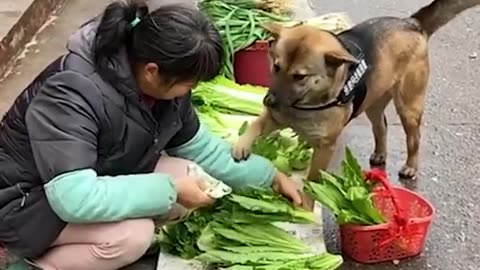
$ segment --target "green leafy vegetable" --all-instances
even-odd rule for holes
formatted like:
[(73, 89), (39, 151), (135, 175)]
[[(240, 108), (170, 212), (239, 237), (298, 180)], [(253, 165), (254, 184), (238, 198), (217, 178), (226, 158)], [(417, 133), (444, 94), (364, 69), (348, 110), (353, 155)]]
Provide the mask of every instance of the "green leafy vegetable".
[(193, 212), (185, 221), (175, 224), (168, 225), (162, 228), (158, 241), (161, 247), (167, 252), (185, 259), (191, 259), (200, 254), (197, 244), (197, 240), (200, 236), (202, 231), (212, 219), (209, 211), (204, 210), (202, 211)]
[[(236, 247), (258, 247), (261, 249), (268, 249), (268, 247), (272, 247), (277, 250), (281, 250), (288, 253), (297, 253), (302, 254), (309, 251), (309, 247), (305, 244), (283, 230), (273, 225), (264, 223), (256, 224), (253, 223), (249, 224), (235, 224), (229, 225), (225, 223), (213, 223), (212, 229), (215, 234), (236, 244), (228, 249), (233, 249)], [(226, 246), (220, 245), (215, 248), (218, 249), (224, 249)], [(210, 250), (203, 250), (207, 252)]]
[(315, 219), (312, 213), (303, 209), (294, 207), (291, 203), (281, 196), (269, 189), (257, 188), (252, 187), (238, 191), (219, 200), (213, 207), (201, 209), (194, 212), (182, 222), (166, 226), (162, 230), (160, 240), (160, 244), (167, 252), (186, 259), (190, 259), (200, 254), (200, 249), (197, 245), (197, 240), (210, 222), (224, 223), (233, 226), (233, 224), (247, 224), (251, 223), (260, 224), (268, 224), (274, 222), (313, 223)]
[(287, 129), (273, 133), (267, 136), (259, 136), (252, 147), (252, 153), (262, 156), (272, 161), (272, 162), (278, 170), (290, 176), (292, 170), (303, 170), (307, 168), (311, 159), (312, 152), (310, 147), (306, 142), (301, 139), (289, 129)]
[(208, 82), (202, 82), (192, 90), (192, 101), (195, 107), (200, 108), (209, 107), (217, 112), (221, 112), (229, 114), (234, 113), (238, 114), (259, 115), (263, 109), (263, 99), (267, 89), (264, 87), (248, 85), (240, 85), (220, 75)]
[(381, 224), (386, 221), (374, 204), (371, 198), (372, 187), (364, 178), (360, 165), (347, 146), (345, 153), (345, 158), (341, 164), (341, 175), (320, 171), (320, 183), (310, 182), (305, 185), (305, 191), (327, 208), (332, 211), (336, 218), (337, 224), (351, 224), (370, 225)]
[(330, 270), (337, 269), (343, 262), (342, 256), (325, 253), (319, 255), (305, 256), (295, 259), (289, 259), (282, 261), (278, 261), (268, 265), (258, 266), (251, 266), (239, 265), (231, 266), (225, 270)]
[(236, 218), (235, 223), (249, 223), (253, 221), (257, 223), (286, 222), (309, 224), (315, 222), (315, 219), (312, 213), (301, 208), (293, 206), (288, 200), (269, 189), (265, 189), (251, 187), (244, 190), (240, 190), (226, 197), (220, 207), (227, 219)]
[(177, 224), (167, 226), (162, 232), (163, 236), (161, 244), (165, 251), (188, 259), (194, 258), (215, 267), (228, 267), (228, 269), (263, 269), (267, 270), (284, 269), (311, 269), (332, 270), (337, 268), (343, 261), (341, 256), (331, 255), (326, 253), (319, 255), (312, 254), (310, 247), (273, 223), (278, 221), (294, 223), (311, 223), (315, 221), (312, 213), (295, 207), (288, 201), (270, 189), (256, 188), (251, 187), (240, 190), (221, 199), (211, 208), (197, 210), (185, 220)]
[[(248, 126), (248, 122), (252, 120), (252, 117), (259, 115), (263, 108), (263, 98), (266, 92), (266, 88), (258, 86), (244, 85), (240, 85), (220, 75), (208, 82), (201, 82), (192, 92), (192, 101), (202, 124), (206, 125), (212, 133), (222, 138), (231, 143), (235, 143), (238, 139), (239, 135), (243, 134)], [(276, 168), (288, 175), (294, 170), (303, 170), (308, 167), (311, 156), (311, 150), (308, 144), (304, 141), (300, 140), (298, 136), (289, 129), (285, 129), (266, 136), (262, 136), (258, 138), (252, 148), (252, 152), (268, 159), (274, 164)]]

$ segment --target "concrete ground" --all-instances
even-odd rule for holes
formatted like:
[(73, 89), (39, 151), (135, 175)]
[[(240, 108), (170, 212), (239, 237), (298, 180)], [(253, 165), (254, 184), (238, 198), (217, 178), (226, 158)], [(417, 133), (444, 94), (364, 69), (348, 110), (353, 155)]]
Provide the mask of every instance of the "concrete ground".
[[(361, 266), (348, 262), (341, 269), (383, 270), (398, 269), (420, 270), (421, 269), (462, 270), (477, 269), (480, 264), (480, 224), (478, 198), (480, 191), (480, 176), (476, 173), (480, 168), (480, 128), (476, 117), (480, 114), (478, 89), (480, 89), (480, 80), (474, 77), (480, 73), (480, 26), (480, 9), (474, 9), (467, 12), (442, 29), (431, 38), (430, 51), (432, 71), (423, 129), (420, 177), (416, 182), (406, 183), (429, 199), (436, 208), (437, 214), (424, 252), (420, 257), (400, 262), (397, 266), (390, 263), (372, 266)], [(39, 35), (35, 39), (25, 56), (14, 69), (12, 75), (5, 81), (0, 83), (0, 114), (5, 111), (17, 95), (43, 67), (63, 51), (66, 38), (80, 24), (98, 12), (110, 1), (106, 0), (93, 1), (86, 6), (82, 0), (68, 0), (57, 19)], [(355, 22), (374, 16), (383, 15), (406, 16), (429, 1), (426, 0), (398, 1), (384, 0), (373, 1), (367, 0), (327, 1), (312, 0), (318, 13), (337, 11), (346, 11)], [(369, 124), (362, 116), (348, 127), (342, 138), (343, 144), (348, 144), (360, 158), (363, 164), (367, 165), (369, 155), (373, 145)], [(388, 116), (389, 122), (389, 156), (387, 170), (394, 181), (405, 156), (404, 133), (394, 112), (390, 107)], [(335, 229), (330, 219), (326, 227), (326, 236), (329, 248), (333, 253), (337, 250), (334, 240)], [(130, 269), (153, 270), (154, 257), (143, 261)]]
[(2, 22), (0, 25), (0, 37), (5, 36), (12, 26), (15, 24), (22, 14), (25, 9), (30, 5), (33, 0), (2, 0), (0, 3), (0, 21)]
[(0, 115), (5, 112), (17, 96), (33, 79), (41, 70), (58, 56), (64, 53), (66, 41), (70, 34), (88, 19), (100, 12), (111, 0), (96, 0), (94, 4), (84, 5), (84, 1), (80, 0), (67, 0), (67, 2), (61, 9), (58, 14), (53, 14), (49, 20), (49, 24), (45, 26), (43, 30), (33, 38), (19, 58), (15, 67), (10, 71), (10, 75), (2, 82), (0, 82)]

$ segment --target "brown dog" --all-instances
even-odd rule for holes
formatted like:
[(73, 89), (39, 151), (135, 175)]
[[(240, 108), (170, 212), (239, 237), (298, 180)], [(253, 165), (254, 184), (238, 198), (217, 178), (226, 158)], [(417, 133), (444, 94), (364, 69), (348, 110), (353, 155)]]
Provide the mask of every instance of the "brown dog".
[(337, 35), (303, 24), (287, 28), (279, 24), (273, 23), (264, 26), (273, 36), (270, 49), (270, 55), (272, 66), (272, 83), (264, 100), (265, 109), (261, 116), (252, 123), (234, 147), (233, 154), (236, 159), (244, 159), (248, 157), (252, 143), (260, 135), (267, 134), (279, 128), (291, 127), (313, 147), (314, 151), (308, 176), (308, 180), (318, 180), (319, 170), (327, 168), (335, 148), (337, 139), (346, 125), (353, 118), (364, 112), (371, 122), (375, 141), (375, 149), (370, 159), (371, 166), (384, 165), (386, 158), (386, 140), (387, 126), (384, 110), (392, 99), (405, 131), (408, 156), (405, 164), (399, 172), (401, 177), (415, 178), (417, 171), (421, 121), (424, 108), (424, 102), (429, 75), (428, 40), (433, 33), (463, 11), (480, 4), (480, 0), (436, 0), (408, 18), (381, 17), (371, 19)]

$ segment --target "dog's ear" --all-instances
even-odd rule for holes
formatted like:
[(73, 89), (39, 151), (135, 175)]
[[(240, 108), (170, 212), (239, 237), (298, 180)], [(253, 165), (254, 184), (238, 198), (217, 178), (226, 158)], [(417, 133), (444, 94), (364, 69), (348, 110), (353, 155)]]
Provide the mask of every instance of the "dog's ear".
[(338, 67), (343, 64), (346, 63), (357, 63), (360, 61), (357, 59), (348, 52), (345, 50), (336, 50), (334, 51), (328, 52), (324, 55), (326, 64), (332, 67)]
[(275, 22), (269, 22), (262, 25), (262, 27), (270, 33), (274, 39), (278, 39), (283, 28), (283, 25), (279, 23)]

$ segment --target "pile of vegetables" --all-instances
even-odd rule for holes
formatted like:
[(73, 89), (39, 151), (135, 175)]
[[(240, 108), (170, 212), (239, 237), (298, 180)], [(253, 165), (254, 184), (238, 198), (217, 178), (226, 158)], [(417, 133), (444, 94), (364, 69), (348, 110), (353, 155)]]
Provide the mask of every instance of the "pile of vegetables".
[[(290, 175), (292, 171), (299, 171), (307, 169), (311, 158), (312, 153), (309, 145), (304, 141), (299, 139), (297, 135), (293, 133), (290, 129), (284, 129), (286, 130), (279, 131), (267, 136), (262, 136), (257, 139), (252, 147), (252, 153), (262, 156), (270, 160), (278, 170), (288, 175)], [(240, 133), (241, 135), (242, 130), (241, 128)]]
[(270, 36), (269, 34), (261, 25), (267, 22), (287, 22), (291, 19), (288, 16), (276, 14), (262, 9), (273, 10), (282, 10), (282, 3), (287, 1), (271, 0), (214, 0), (203, 0), (199, 2), (199, 9), (203, 12), (210, 18), (221, 35), (224, 42), (225, 54), (225, 58), (226, 62), (222, 73), (227, 77), (234, 80), (233, 57), (236, 52), (248, 47), (257, 41), (267, 40)]
[(160, 244), (165, 251), (186, 259), (195, 259), (217, 268), (223, 268), (233, 270), (291, 270), (295, 269), (304, 270), (312, 269), (321, 270), (328, 270), (335, 269), (344, 262), (341, 256), (326, 253), (322, 254), (313, 254), (310, 247), (284, 230), (274, 225), (275, 222), (284, 222), (310, 224), (316, 222), (312, 213), (295, 207), (285, 199), (269, 189), (247, 188), (218, 200), (216, 204), (210, 208), (199, 209), (182, 222), (164, 227), (162, 233)]
[[(248, 85), (240, 85), (221, 75), (210, 81), (200, 83), (192, 92), (192, 101), (202, 124), (206, 125), (212, 133), (222, 138), (231, 143), (235, 143), (240, 135), (244, 132), (249, 122), (259, 115), (263, 108), (263, 99), (267, 90), (265, 87)], [(300, 140), (296, 134), (290, 129), (286, 129), (267, 136), (262, 136), (258, 138), (252, 148), (253, 153), (263, 156), (272, 161), (276, 168), (285, 173), (290, 174), (296, 170), (303, 170), (307, 168), (311, 155), (311, 150), (307, 143)]]
[(335, 215), (337, 224), (342, 225), (347, 224), (370, 225), (381, 224), (385, 222), (385, 219), (374, 205), (372, 198), (372, 190), (374, 185), (364, 179), (364, 175), (358, 162), (347, 146), (345, 153), (345, 157), (341, 164), (341, 174), (330, 173), (323, 171), (321, 173), (321, 178), (319, 183), (313, 182), (306, 183), (305, 188), (305, 192), (311, 195), (317, 201), (327, 208)]
[[(277, 221), (298, 224), (315, 224), (313, 213), (294, 206), (289, 201), (270, 189), (248, 187), (242, 190), (238, 190), (218, 200), (213, 206), (199, 209), (193, 212), (184, 221), (163, 227), (158, 241), (165, 252), (187, 259), (194, 259), (217, 269), (242, 270), (329, 270), (336, 269), (344, 262), (341, 256), (327, 253), (315, 254), (309, 246), (276, 225)], [(339, 225), (349, 224), (370, 225), (385, 223), (385, 219), (374, 205), (371, 198), (374, 185), (365, 179), (360, 165), (347, 146), (345, 153), (345, 157), (341, 164), (341, 172), (337, 174), (322, 171), (320, 182), (305, 182), (304, 191), (333, 212)]]
[(310, 247), (283, 230), (271, 224), (262, 224), (258, 223), (248, 224), (243, 224), (221, 223), (211, 222), (204, 231), (198, 241), (199, 248), (206, 252), (197, 257), (197, 260), (213, 265), (218, 269), (220, 267), (232, 270), (255, 270), (261, 269), (270, 270), (300, 270), (314, 269), (323, 270), (330, 270), (335, 269), (341, 265), (343, 261), (341, 256), (324, 253), (315, 255), (311, 254)]

